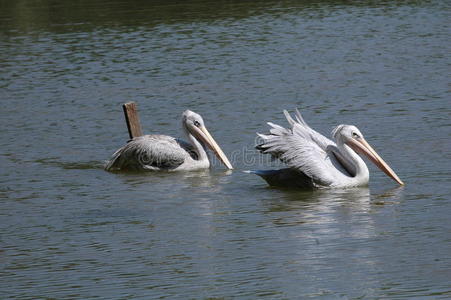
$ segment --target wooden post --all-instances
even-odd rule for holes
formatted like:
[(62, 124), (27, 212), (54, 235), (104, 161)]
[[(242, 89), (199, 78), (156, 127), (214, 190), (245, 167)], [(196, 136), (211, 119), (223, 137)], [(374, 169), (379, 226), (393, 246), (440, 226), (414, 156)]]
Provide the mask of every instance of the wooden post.
[(132, 139), (135, 137), (141, 136), (143, 135), (140, 122), (136, 103), (134, 102), (129, 102), (124, 104), (123, 105), (123, 109), (127, 126), (129, 133), (130, 139)]

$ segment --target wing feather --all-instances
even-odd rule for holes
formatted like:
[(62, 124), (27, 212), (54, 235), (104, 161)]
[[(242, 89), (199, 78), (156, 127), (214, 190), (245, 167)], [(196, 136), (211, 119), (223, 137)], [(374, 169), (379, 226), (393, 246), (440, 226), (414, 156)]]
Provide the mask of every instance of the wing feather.
[(257, 134), (263, 139), (263, 143), (256, 147), (264, 153), (267, 153), (279, 159), (290, 167), (298, 170), (304, 173), (315, 181), (322, 185), (330, 185), (334, 180), (334, 175), (331, 171), (331, 164), (329, 155), (327, 150), (329, 146), (336, 146), (334, 142), (309, 127), (297, 109), (295, 116), (295, 121), (285, 109), (284, 114), (292, 128), (284, 128), (278, 125), (268, 122), (271, 127), (269, 134)]
[(105, 167), (105, 169), (109, 171), (120, 170), (155, 170), (164, 169), (169, 170), (174, 169), (181, 165), (190, 156), (188, 152), (184, 150), (176, 139), (169, 136), (161, 135), (144, 135), (131, 140), (124, 146), (116, 151)]

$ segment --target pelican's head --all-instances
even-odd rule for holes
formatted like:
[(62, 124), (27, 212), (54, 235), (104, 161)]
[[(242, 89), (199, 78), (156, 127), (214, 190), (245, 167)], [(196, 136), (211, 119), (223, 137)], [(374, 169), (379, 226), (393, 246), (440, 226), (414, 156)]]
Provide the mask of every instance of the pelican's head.
[(367, 157), (387, 175), (397, 182), (399, 185), (405, 185), (396, 174), (389, 166), (376, 152), (367, 142), (364, 138), (363, 135), (357, 127), (352, 125), (338, 125), (332, 132), (332, 134), (337, 143), (343, 143), (347, 145), (355, 151), (356, 153), (365, 155)]
[(332, 134), (332, 135), (336, 141), (340, 140), (345, 143), (350, 140), (359, 137), (363, 137), (362, 133), (360, 131), (356, 126), (352, 125), (339, 125), (333, 129)]
[(185, 129), (196, 138), (203, 142), (207, 146), (208, 146), (228, 169), (233, 169), (233, 168), (229, 160), (205, 127), (202, 117), (198, 114), (187, 109), (182, 115), (182, 122)]

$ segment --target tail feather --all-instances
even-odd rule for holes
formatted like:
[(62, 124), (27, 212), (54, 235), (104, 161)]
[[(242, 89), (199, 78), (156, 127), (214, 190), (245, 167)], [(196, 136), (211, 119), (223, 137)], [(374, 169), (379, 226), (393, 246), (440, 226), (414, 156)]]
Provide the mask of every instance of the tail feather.
[(246, 173), (255, 174), (263, 178), (270, 186), (281, 187), (291, 187), (307, 189), (311, 189), (316, 187), (312, 179), (306, 175), (304, 173), (291, 168), (283, 168), (285, 169), (269, 170), (253, 170), (243, 171)]
[(120, 158), (122, 153), (123, 147), (119, 149), (112, 155), (112, 156), (109, 161), (105, 164), (104, 169), (107, 171), (114, 171), (120, 169), (120, 166), (118, 166)]

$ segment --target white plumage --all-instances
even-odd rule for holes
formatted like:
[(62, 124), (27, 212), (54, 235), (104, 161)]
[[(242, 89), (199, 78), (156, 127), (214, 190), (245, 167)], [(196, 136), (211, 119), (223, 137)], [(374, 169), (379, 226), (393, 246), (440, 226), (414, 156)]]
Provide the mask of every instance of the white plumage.
[(332, 132), (335, 142), (325, 137), (308, 126), (297, 109), (295, 121), (287, 111), (283, 112), (292, 128), (285, 128), (270, 122), (267, 123), (271, 128), (269, 134), (258, 134), (264, 142), (256, 147), (263, 153), (269, 154), (285, 163), (288, 168), (279, 170), (250, 171), (261, 176), (271, 185), (280, 186), (294, 186), (304, 188), (343, 187), (349, 187), (362, 186), (368, 184), (369, 178), (369, 171), (363, 160), (355, 151), (367, 156), (389, 176), (399, 183), (404, 184), (391, 169), (365, 140), (359, 130), (354, 125), (339, 125)]

